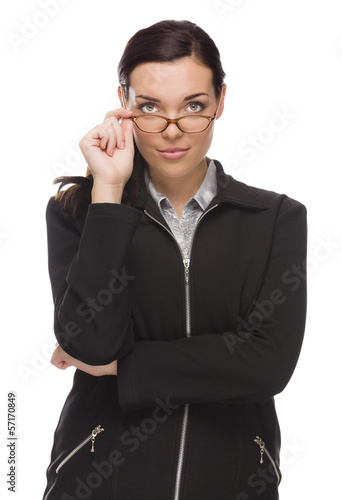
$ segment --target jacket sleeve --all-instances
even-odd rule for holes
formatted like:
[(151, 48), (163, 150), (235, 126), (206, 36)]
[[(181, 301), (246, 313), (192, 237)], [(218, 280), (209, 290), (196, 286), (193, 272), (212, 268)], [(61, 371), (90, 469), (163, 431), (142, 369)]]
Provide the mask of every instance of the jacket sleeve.
[(265, 402), (284, 389), (291, 377), (297, 363), (304, 335), (306, 316), (306, 266), (307, 236), (306, 207), (293, 199), (291, 204), (279, 209), (274, 228), (273, 239), (267, 266), (259, 290), (251, 300), (251, 305), (243, 327), (238, 331), (227, 331), (222, 334), (207, 334), (169, 341), (136, 341), (133, 351), (118, 360), (118, 389), (120, 404), (124, 412), (155, 406), (155, 398), (165, 398), (172, 403), (193, 403), (216, 402), (244, 403)]
[(130, 282), (135, 276), (130, 276), (125, 264), (126, 255), (133, 236), (141, 218), (141, 212), (133, 208), (117, 204), (105, 203), (90, 204), (84, 221), (83, 229), (71, 218), (65, 217), (60, 210), (58, 201), (51, 197), (47, 205), (46, 213), (48, 248), (48, 264), (54, 304), (54, 331), (59, 344), (69, 354), (87, 364), (96, 365), (107, 364), (129, 352), (134, 346), (134, 336), (128, 296)]

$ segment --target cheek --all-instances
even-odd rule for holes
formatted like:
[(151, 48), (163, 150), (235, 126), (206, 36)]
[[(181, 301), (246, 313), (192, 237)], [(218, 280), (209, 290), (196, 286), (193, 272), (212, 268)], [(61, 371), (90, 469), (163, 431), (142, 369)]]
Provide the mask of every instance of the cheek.
[(136, 129), (133, 132), (134, 137), (136, 144), (142, 147), (151, 145), (153, 142), (153, 135), (151, 134), (146, 134)]
[(213, 137), (213, 132), (212, 127), (204, 132), (198, 135), (195, 140), (195, 144), (199, 149), (203, 149), (207, 148), (211, 144)]

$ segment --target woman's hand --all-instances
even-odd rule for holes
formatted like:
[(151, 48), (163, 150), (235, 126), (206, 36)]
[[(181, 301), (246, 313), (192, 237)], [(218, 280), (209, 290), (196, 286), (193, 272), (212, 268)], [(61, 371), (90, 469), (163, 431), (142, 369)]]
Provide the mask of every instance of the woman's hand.
[(117, 360), (107, 365), (102, 365), (98, 366), (88, 365), (68, 355), (58, 344), (52, 355), (51, 363), (58, 368), (63, 370), (71, 366), (75, 367), (82, 371), (94, 376), (113, 375), (117, 375)]
[[(93, 175), (94, 183), (101, 186), (112, 187), (118, 186), (123, 188), (130, 177), (133, 169), (134, 150), (133, 133), (133, 122), (127, 118), (132, 116), (133, 112), (124, 108), (120, 108), (107, 113), (103, 122), (92, 129), (83, 137), (79, 143), (80, 148)], [(122, 117), (122, 123), (118, 122)]]

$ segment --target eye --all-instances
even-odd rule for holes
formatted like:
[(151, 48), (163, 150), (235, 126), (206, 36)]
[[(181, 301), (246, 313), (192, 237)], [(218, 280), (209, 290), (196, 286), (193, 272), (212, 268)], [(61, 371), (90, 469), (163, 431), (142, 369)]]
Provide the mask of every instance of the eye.
[(142, 110), (144, 112), (148, 113), (152, 113), (156, 111), (156, 107), (154, 103), (145, 103), (138, 106), (138, 109)]
[(203, 111), (206, 107), (205, 105), (200, 102), (195, 101), (190, 103), (189, 104), (187, 108), (187, 109), (192, 112), (198, 112)]

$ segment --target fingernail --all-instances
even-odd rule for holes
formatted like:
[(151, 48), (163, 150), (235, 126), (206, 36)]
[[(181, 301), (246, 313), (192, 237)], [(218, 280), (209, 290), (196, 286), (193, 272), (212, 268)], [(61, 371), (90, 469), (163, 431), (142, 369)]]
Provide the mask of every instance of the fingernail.
[(125, 147), (125, 142), (124, 141), (120, 143), (120, 149), (124, 149)]
[(110, 150), (110, 154), (109, 152), (110, 156), (113, 156), (114, 153), (114, 149)]

